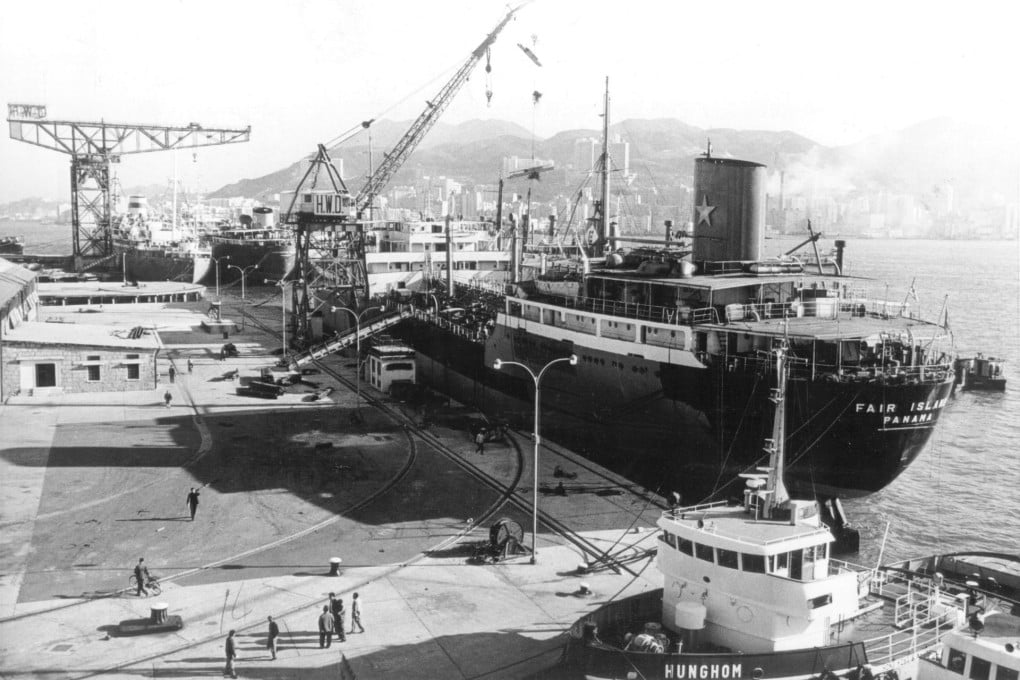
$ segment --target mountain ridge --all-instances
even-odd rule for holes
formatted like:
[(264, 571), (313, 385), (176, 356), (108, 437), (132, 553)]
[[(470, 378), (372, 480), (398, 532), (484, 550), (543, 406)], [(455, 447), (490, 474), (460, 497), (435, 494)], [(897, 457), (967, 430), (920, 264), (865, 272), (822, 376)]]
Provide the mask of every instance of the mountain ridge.
[[(1008, 194), (1010, 169), (1016, 165), (1016, 156), (1004, 154), (994, 132), (945, 117), (929, 119), (893, 132), (874, 135), (849, 145), (825, 146), (794, 131), (746, 130), (731, 128), (699, 128), (675, 118), (628, 119), (610, 126), (610, 140), (618, 136), (630, 145), (630, 171), (637, 177), (635, 190), (656, 188), (659, 183), (689, 182), (693, 172), (693, 160), (704, 153), (710, 139), (713, 155), (758, 162), (786, 175), (790, 195), (807, 188), (817, 193), (880, 191), (914, 193), (930, 191), (932, 186), (950, 181), (959, 195)], [(416, 178), (444, 176), (465, 183), (495, 185), (505, 157), (514, 156), (554, 161), (558, 170), (571, 170), (577, 140), (601, 137), (601, 130), (580, 128), (562, 131), (546, 138), (533, 137), (529, 131), (515, 123), (494, 119), (474, 119), (458, 124), (437, 123), (391, 181), (390, 186), (412, 183)], [(265, 200), (267, 195), (294, 189), (306, 170), (306, 157), (265, 176), (242, 179), (217, 189), (211, 197), (240, 196)], [(333, 159), (344, 158), (345, 181), (352, 192), (358, 191), (368, 171), (368, 135), (361, 135), (329, 150)], [(378, 159), (401, 138), (411, 121), (379, 120), (371, 124), (373, 158)], [(571, 192), (566, 174), (553, 173), (541, 193)]]

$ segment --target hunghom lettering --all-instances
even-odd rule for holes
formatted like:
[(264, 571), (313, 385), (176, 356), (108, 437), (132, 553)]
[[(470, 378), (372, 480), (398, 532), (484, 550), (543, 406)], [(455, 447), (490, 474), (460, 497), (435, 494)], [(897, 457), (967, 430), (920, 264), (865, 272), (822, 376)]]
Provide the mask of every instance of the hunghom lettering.
[(742, 664), (698, 664), (694, 663), (690, 664), (677, 663), (677, 664), (665, 664), (663, 677), (672, 680), (723, 680), (743, 677)]

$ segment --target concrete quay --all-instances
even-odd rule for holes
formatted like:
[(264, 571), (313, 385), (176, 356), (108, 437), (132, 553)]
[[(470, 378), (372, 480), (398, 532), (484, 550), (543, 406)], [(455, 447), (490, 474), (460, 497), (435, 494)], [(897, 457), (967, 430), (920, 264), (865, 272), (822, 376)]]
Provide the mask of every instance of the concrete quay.
[[(224, 340), (197, 329), (208, 303), (170, 305), (117, 305), (116, 311), (90, 314), (89, 323), (137, 324), (139, 318), (153, 319), (164, 342), (160, 387), (148, 392), (11, 398), (0, 410), (0, 678), (217, 677), (223, 673), (225, 634), (236, 629), (239, 678), (491, 678), (560, 677), (556, 664), (569, 625), (610, 599), (662, 586), (647, 550), (655, 545), (654, 523), (664, 500), (555, 445), (544, 446), (539, 462), (540, 510), (564, 535), (540, 518), (537, 564), (526, 554), (477, 565), (470, 558), (496, 519), (507, 517), (525, 528), (524, 544), (531, 545), (531, 439), (523, 432), (478, 454), (463, 424), (483, 417), (464, 406), (450, 402), (425, 433), (415, 428), (415, 410), (365, 386), (357, 420), (353, 359), (333, 356), (326, 363), (347, 381), (320, 372), (275, 401), (237, 395), (236, 387), (275, 361), (280, 341), (252, 324), (230, 337), (242, 356), (220, 361), (216, 351)], [(365, 631), (320, 649), (316, 620), (331, 591), (349, 605), (358, 591)], [(130, 637), (118, 636), (119, 622), (146, 618), (156, 602), (185, 622), (176, 632)], [(158, 597), (138, 597), (126, 586), (139, 556), (160, 579), (164, 590)], [(579, 576), (578, 564), (593, 563), (598, 552), (633, 559), (617, 569), (597, 567)], [(265, 644), (269, 614), (281, 629), (278, 658), (273, 661)], [(554, 492), (556, 465), (574, 474), (565, 497)], [(251, 305), (264, 327), (279, 320), (279, 307)], [(199, 510), (192, 522), (184, 499), (192, 486), (200, 489)], [(309, 396), (325, 387), (335, 388), (326, 400), (311, 401)], [(329, 559), (342, 558), (340, 575), (329, 577)], [(225, 317), (241, 319), (232, 303), (224, 301)], [(169, 409), (161, 399), (167, 386), (175, 397)], [(171, 361), (178, 372), (172, 385), (167, 374)], [(592, 594), (578, 594), (583, 581)]]

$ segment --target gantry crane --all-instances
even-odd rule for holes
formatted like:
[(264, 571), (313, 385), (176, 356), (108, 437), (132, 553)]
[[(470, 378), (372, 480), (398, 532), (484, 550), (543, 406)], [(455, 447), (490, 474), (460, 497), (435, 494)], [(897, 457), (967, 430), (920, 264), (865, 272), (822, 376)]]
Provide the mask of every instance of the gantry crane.
[[(300, 292), (294, 291), (293, 298), (297, 324), (296, 337), (309, 338), (308, 317), (311, 311), (309, 289), (326, 282), (333, 290), (348, 289), (352, 300), (361, 305), (367, 302), (369, 288), (365, 250), (365, 228), (361, 220), (365, 212), (434, 125), (462, 87), (481, 58), (486, 55), (500, 33), (522, 6), (510, 8), (500, 22), (472, 52), (456, 72), (432, 99), (426, 101), (426, 107), (355, 195), (350, 194), (332, 163), (324, 146), (320, 145), (316, 156), (299, 184), (283, 218), (295, 231)], [(328, 176), (329, 186), (313, 193), (303, 188), (310, 175), (312, 191), (323, 172)], [(362, 128), (368, 128), (373, 120), (360, 124)]]
[(10, 138), (71, 155), (71, 195), (73, 252), (76, 269), (82, 270), (85, 257), (105, 258), (113, 254), (111, 232), (110, 164), (119, 162), (121, 155), (245, 142), (249, 141), (251, 129), (208, 128), (194, 122), (184, 126), (172, 126), (55, 120), (48, 119), (46, 107), (41, 105), (8, 104), (8, 118)]

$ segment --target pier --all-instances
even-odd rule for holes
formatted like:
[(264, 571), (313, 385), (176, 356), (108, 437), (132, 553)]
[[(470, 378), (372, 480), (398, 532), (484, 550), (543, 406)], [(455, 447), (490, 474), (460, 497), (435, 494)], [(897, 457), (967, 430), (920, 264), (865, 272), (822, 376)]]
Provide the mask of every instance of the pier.
[[(109, 303), (89, 321), (122, 325), (150, 322), (161, 330), (160, 384), (154, 391), (11, 397), (0, 409), (0, 487), (8, 543), (0, 586), (0, 630), (9, 677), (29, 677), (72, 666), (74, 675), (134, 677), (218, 675), (223, 667), (223, 642), (228, 628), (237, 630), (240, 677), (538, 677), (558, 661), (566, 629), (608, 599), (661, 587), (649, 566), (656, 543), (655, 523), (665, 499), (544, 440), (539, 463), (539, 563), (531, 565), (527, 551), (477, 560), (493, 526), (504, 520), (530, 528), (533, 471), (530, 433), (512, 431), (477, 454), (471, 428), (486, 419), (469, 406), (432, 395), (429, 425), (422, 426), (418, 402), (362, 386), (360, 420), (352, 418), (356, 406), (354, 362), (336, 354), (307, 362), (298, 380), (273, 400), (244, 395), (244, 388), (279, 360), (278, 309), (248, 305), (247, 329), (231, 336), (240, 356), (219, 360), (219, 342), (200, 329), (208, 304), (203, 301), (171, 305)], [(320, 650), (315, 621), (330, 591), (348, 603), (358, 591), (365, 631)], [(119, 636), (119, 622), (146, 619), (156, 601), (184, 625), (172, 635)], [(161, 581), (159, 598), (137, 597), (127, 581), (139, 556)], [(271, 660), (264, 643), (267, 615), (280, 623), (279, 658)], [(192, 522), (184, 498), (196, 486), (202, 498)], [(223, 312), (238, 317), (241, 305), (227, 298)], [(561, 494), (557, 469), (572, 473)], [(46, 306), (39, 318), (60, 313), (61, 307)]]
[(45, 306), (100, 305), (159, 303), (195, 302), (205, 297), (206, 286), (169, 281), (163, 282), (144, 282), (128, 284), (122, 283), (93, 281), (95, 282), (58, 282), (38, 284), (40, 303)]

